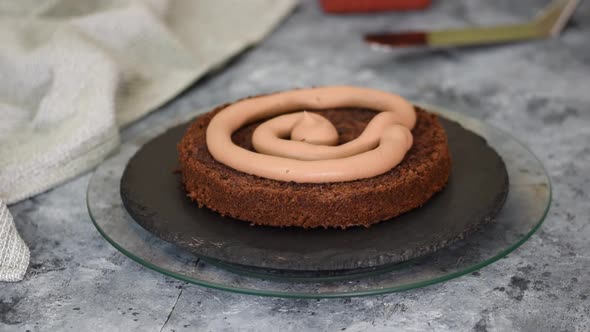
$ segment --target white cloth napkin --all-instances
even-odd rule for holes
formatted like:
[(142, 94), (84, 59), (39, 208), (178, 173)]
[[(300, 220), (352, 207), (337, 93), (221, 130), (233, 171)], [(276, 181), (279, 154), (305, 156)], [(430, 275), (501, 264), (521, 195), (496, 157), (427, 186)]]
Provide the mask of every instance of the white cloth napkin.
[(119, 144), (119, 128), (135, 120), (169, 100), (205, 73), (221, 65), (238, 52), (262, 39), (296, 5), (294, 0), (64, 0), (0, 0), (0, 281), (13, 281), (23, 279), (30, 253), (16, 231), (13, 221), (5, 206), (40, 193), (94, 167)]

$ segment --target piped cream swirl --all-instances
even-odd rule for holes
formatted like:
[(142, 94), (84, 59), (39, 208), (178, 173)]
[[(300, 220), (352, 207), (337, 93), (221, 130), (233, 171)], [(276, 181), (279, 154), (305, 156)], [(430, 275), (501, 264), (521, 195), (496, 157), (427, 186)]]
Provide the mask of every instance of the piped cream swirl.
[[(400, 96), (372, 89), (344, 86), (333, 86), (283, 92), (242, 100), (228, 106), (215, 115), (207, 128), (206, 137), (208, 150), (217, 161), (242, 172), (274, 180), (308, 183), (341, 182), (373, 177), (389, 171), (400, 163), (413, 143), (411, 131), (417, 121), (413, 106)], [(311, 112), (292, 112), (300, 110), (316, 110), (340, 108), (344, 107), (369, 109), (381, 112), (372, 119), (359, 137), (345, 144), (337, 145), (338, 135), (336, 129), (326, 118)], [(256, 153), (233, 144), (231, 137), (234, 132), (247, 124), (269, 118), (254, 131), (252, 140)]]

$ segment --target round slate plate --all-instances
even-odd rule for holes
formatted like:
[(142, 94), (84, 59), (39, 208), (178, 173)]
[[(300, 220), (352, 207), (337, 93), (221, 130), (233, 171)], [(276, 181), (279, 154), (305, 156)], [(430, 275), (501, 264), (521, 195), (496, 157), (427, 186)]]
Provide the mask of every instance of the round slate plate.
[(221, 261), (225, 263), (268, 269), (303, 271), (327, 271), (371, 268), (393, 264), (429, 254), (458, 240), (477, 230), (484, 224), (490, 222), (503, 205), (508, 191), (508, 177), (505, 165), (500, 156), (479, 136), (452, 121), (441, 118), (441, 122), (447, 132), (453, 165), (450, 180), (444, 190), (437, 194), (422, 207), (387, 221), (366, 228), (332, 229), (317, 229), (279, 228), (252, 226), (245, 222), (221, 216), (205, 208), (200, 208), (186, 196), (178, 175), (173, 172), (178, 167), (176, 147), (185, 131), (188, 124), (178, 126), (157, 137), (142, 147), (129, 162), (122, 176), (120, 189), (123, 202), (130, 215), (144, 228), (164, 240), (188, 250), (198, 256)]

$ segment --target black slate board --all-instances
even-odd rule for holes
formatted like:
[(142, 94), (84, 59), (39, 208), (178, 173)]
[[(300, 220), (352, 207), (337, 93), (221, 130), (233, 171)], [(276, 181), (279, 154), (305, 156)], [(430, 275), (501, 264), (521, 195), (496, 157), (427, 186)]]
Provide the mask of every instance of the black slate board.
[(449, 182), (443, 191), (437, 194), (422, 207), (389, 221), (385, 221), (367, 228), (331, 229), (317, 229), (279, 228), (252, 226), (245, 222), (223, 217), (205, 208), (200, 208), (187, 198), (178, 174), (172, 172), (178, 167), (176, 147), (189, 124), (184, 124), (173, 128), (144, 145), (130, 160), (121, 179), (121, 196), (127, 210), (137, 223), (147, 230), (164, 240), (188, 250), (198, 256), (241, 266), (278, 270), (305, 271), (336, 271), (373, 268), (397, 263), (429, 254), (469, 235), (491, 220), (504, 204), (508, 189), (508, 175), (503, 160), (482, 138), (452, 121), (440, 118), (448, 136), (453, 166)]

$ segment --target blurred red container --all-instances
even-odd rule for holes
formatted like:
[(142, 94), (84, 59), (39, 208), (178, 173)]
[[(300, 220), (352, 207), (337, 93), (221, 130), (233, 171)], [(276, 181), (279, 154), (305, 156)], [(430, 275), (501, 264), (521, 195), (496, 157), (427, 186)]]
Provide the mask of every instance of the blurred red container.
[(423, 9), (431, 4), (431, 0), (319, 0), (324, 11), (328, 13), (344, 13), (367, 12), (386, 11), (409, 10)]

